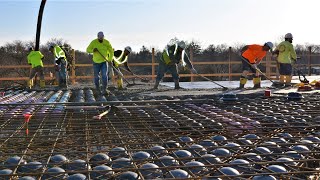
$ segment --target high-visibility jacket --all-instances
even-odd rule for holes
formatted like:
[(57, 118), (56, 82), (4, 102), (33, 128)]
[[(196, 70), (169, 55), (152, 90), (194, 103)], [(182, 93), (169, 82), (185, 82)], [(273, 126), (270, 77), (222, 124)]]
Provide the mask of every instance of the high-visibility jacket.
[(291, 64), (292, 62), (292, 60), (296, 60), (297, 58), (297, 56), (292, 44), (291, 43), (287, 41), (284, 41), (280, 43), (276, 48), (279, 52), (277, 59), (279, 63), (286, 63)]
[(55, 46), (54, 47), (53, 53), (56, 61), (59, 59), (63, 59), (62, 58), (65, 60), (66, 60), (66, 56), (65, 53), (60, 46), (57, 45)]
[[(102, 63), (106, 61), (110, 62), (113, 60), (114, 52), (112, 47), (109, 41), (105, 39), (100, 43), (98, 39), (94, 39), (89, 45), (86, 50), (88, 54), (89, 53), (93, 53), (93, 61), (96, 63)], [(94, 47), (95, 49), (96, 47), (99, 52), (93, 52)], [(102, 56), (100, 54), (101, 52)]]
[(126, 63), (128, 59), (128, 55), (125, 55), (124, 51), (120, 50), (118, 50), (114, 52), (113, 61), (116, 67), (117, 67), (122, 64)]
[(184, 58), (185, 50), (181, 51), (178, 50), (178, 48), (177, 44), (173, 44), (175, 45), (169, 46), (163, 51), (161, 58), (161, 61), (168, 65), (171, 64), (179, 64), (181, 61), (187, 64), (188, 68), (192, 69), (193, 67), (189, 59), (190, 58)]
[(267, 51), (265, 51), (263, 50), (263, 46), (255, 44), (251, 45), (247, 45), (247, 49), (242, 53), (242, 57), (246, 58), (251, 64), (259, 63), (266, 55)]
[(28, 54), (27, 58), (28, 62), (28, 64), (31, 64), (32, 66), (32, 68), (39, 66), (43, 67), (43, 64), (42, 59), (44, 58), (43, 54), (39, 51), (32, 51)]

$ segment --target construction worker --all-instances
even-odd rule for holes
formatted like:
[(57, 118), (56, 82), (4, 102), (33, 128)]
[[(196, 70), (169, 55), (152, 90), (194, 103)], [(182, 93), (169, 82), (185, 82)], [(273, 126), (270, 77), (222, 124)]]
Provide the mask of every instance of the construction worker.
[(291, 85), (292, 75), (292, 65), (294, 65), (296, 63), (297, 57), (295, 50), (292, 45), (293, 37), (291, 33), (287, 33), (286, 35), (285, 33), (285, 41), (281, 42), (276, 48), (276, 50), (272, 53), (277, 55), (277, 63), (279, 63), (279, 69), (280, 79), (280, 83), (284, 84), (285, 86), (289, 86)]
[(178, 66), (176, 65), (180, 63), (180, 61), (181, 61), (185, 62), (192, 73), (196, 74), (197, 72), (193, 67), (193, 66), (190, 61), (189, 58), (184, 58), (185, 56), (185, 51), (186, 45), (184, 41), (180, 41), (171, 45), (169, 43), (166, 48), (164, 50), (159, 60), (159, 64), (158, 69), (156, 80), (154, 87), (154, 89), (158, 89), (159, 84), (162, 79), (164, 75), (168, 70), (171, 72), (173, 80), (174, 80), (175, 89), (180, 89), (179, 82)]
[(244, 88), (245, 84), (247, 83), (248, 77), (249, 74), (253, 74), (253, 80), (254, 88), (260, 88), (261, 86), (261, 77), (259, 76), (258, 67), (257, 67), (265, 56), (266, 56), (267, 51), (272, 50), (274, 44), (270, 42), (266, 42), (263, 46), (257, 44), (247, 45), (243, 47), (241, 51), (242, 63), (242, 70), (243, 70), (242, 74), (240, 78), (240, 84), (239, 89)]
[[(123, 64), (127, 71), (131, 73), (133, 76), (133, 73), (129, 67), (128, 64), (128, 57), (132, 50), (130, 46), (127, 46), (123, 51), (121, 50), (114, 51), (114, 54), (112, 63), (115, 68), (117, 68), (117, 70), (121, 72), (119, 66)], [(118, 89), (123, 89), (123, 80), (121, 76), (117, 74), (116, 76), (117, 80), (117, 85)], [(112, 68), (109, 68), (109, 77), (113, 76), (111, 75), (113, 71), (112, 72)]]
[(40, 87), (43, 88), (45, 87), (45, 83), (43, 67), (43, 63), (42, 61), (44, 58), (43, 54), (39, 51), (34, 51), (34, 49), (33, 48), (29, 48), (29, 53), (27, 57), (28, 63), (28, 64), (32, 66), (32, 69), (30, 74), (29, 79), (27, 82), (27, 85), (30, 90), (33, 86), (33, 79), (36, 75), (37, 73), (40, 77)]
[(56, 73), (56, 79), (59, 83), (59, 87), (67, 87), (67, 61), (65, 53), (60, 46), (56, 45), (50, 45), (49, 47), (49, 51), (53, 53), (55, 59), (54, 60), (55, 69)]
[[(107, 92), (108, 76), (107, 78), (108, 72), (108, 62), (111, 62), (113, 58), (114, 54), (113, 48), (108, 40), (104, 39), (104, 35), (103, 32), (98, 32), (97, 37), (97, 39), (94, 39), (89, 45), (86, 49), (87, 53), (93, 53), (93, 61), (94, 77), (94, 81), (96, 89), (98, 93), (106, 94)], [(100, 79), (99, 75), (101, 72), (102, 80), (102, 91), (100, 91), (100, 82), (99, 84)]]

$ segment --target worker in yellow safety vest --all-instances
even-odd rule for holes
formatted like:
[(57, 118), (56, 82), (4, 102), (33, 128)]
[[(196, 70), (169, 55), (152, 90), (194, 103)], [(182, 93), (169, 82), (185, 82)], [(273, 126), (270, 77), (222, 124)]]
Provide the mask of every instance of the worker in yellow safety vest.
[(277, 56), (277, 62), (279, 65), (280, 83), (284, 84), (285, 86), (289, 86), (291, 85), (292, 75), (292, 66), (296, 63), (297, 59), (297, 56), (294, 48), (292, 44), (293, 38), (292, 34), (291, 33), (287, 33), (285, 36), (285, 41), (282, 42), (278, 45), (273, 53), (274, 54)]
[[(108, 62), (110, 62), (113, 60), (114, 52), (112, 46), (108, 40), (104, 39), (104, 33), (102, 32), (98, 32), (97, 36), (98, 38), (93, 40), (89, 45), (86, 50), (87, 53), (92, 53), (93, 55), (93, 61), (94, 77), (94, 81), (97, 92), (100, 94), (100, 93), (104, 94), (108, 94), (107, 88), (108, 82)], [(100, 90), (100, 74), (101, 72), (102, 80), (102, 93)]]
[(67, 87), (67, 61), (65, 53), (60, 46), (56, 45), (50, 45), (49, 47), (49, 51), (53, 53), (55, 59), (54, 60), (56, 79), (59, 83), (59, 86), (62, 87)]
[[(114, 51), (114, 54), (112, 64), (115, 67), (113, 68), (117, 68), (118, 71), (121, 72), (119, 66), (123, 65), (127, 71), (131, 73), (133, 76), (133, 73), (129, 67), (128, 64), (128, 57), (132, 50), (130, 46), (126, 46), (124, 50), (120, 50)], [(117, 85), (118, 89), (123, 89), (123, 81), (122, 77), (118, 74), (116, 74), (117, 81)], [(109, 68), (109, 77), (110, 79), (113, 75), (114, 74), (112, 68)]]
[(156, 80), (154, 87), (154, 89), (158, 89), (159, 84), (162, 79), (167, 71), (171, 71), (172, 77), (174, 81), (175, 89), (179, 89), (181, 88), (179, 84), (179, 75), (178, 68), (177, 64), (182, 63), (187, 65), (190, 70), (193, 74), (196, 74), (197, 72), (191, 63), (189, 58), (185, 58), (186, 54), (185, 51), (186, 45), (184, 41), (178, 41), (178, 42), (171, 44), (169, 43), (166, 47), (161, 55), (159, 62), (158, 70)]
[(43, 63), (42, 61), (44, 58), (43, 54), (39, 51), (35, 51), (32, 47), (30, 48), (29, 49), (29, 53), (27, 57), (28, 63), (28, 64), (32, 66), (32, 69), (29, 78), (28, 82), (27, 80), (27, 85), (30, 90), (32, 88), (34, 84), (33, 83), (33, 79), (36, 75), (37, 73), (40, 77), (40, 87), (43, 88), (45, 87), (45, 83), (43, 67)]

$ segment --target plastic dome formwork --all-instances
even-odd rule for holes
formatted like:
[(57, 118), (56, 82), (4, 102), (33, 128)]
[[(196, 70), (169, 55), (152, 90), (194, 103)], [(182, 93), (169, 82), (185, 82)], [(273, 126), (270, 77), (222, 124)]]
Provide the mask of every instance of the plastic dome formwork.
[(221, 175), (233, 176), (240, 175), (240, 172), (237, 170), (231, 167), (223, 167), (218, 170), (223, 174)]
[(189, 178), (191, 177), (187, 171), (180, 169), (173, 169), (175, 170), (171, 170), (166, 174), (166, 178), (170, 178), (179, 179)]
[(226, 148), (227, 148), (232, 150), (233, 151), (237, 152), (242, 151), (242, 147), (238, 144), (233, 142), (231, 142), (224, 145)]
[(219, 157), (216, 156), (212, 154), (204, 154), (206, 155), (202, 155), (200, 159), (200, 163), (201, 162), (206, 165), (209, 165), (222, 163), (222, 162)]
[(158, 161), (154, 161), (156, 162), (154, 163), (160, 167), (174, 166), (178, 166), (179, 164), (178, 162), (174, 157), (166, 155), (167, 156), (164, 156), (160, 157)]
[(163, 174), (161, 169), (158, 168), (160, 167), (155, 164), (151, 163), (145, 163), (147, 164), (143, 164), (140, 168), (140, 171), (142, 175), (144, 178), (145, 179), (152, 179), (163, 178)]
[(282, 158), (279, 158), (275, 161), (279, 162), (283, 162), (283, 164), (288, 165), (296, 166), (298, 163), (293, 160), (293, 159), (285, 157), (280, 157)]
[(254, 176), (252, 180), (277, 180), (274, 176), (270, 175), (257, 175), (259, 176)]
[[(0, 169), (0, 174), (1, 179), (6, 180), (10, 180), (11, 178), (11, 176), (6, 176), (8, 177), (3, 176), (3, 178), (1, 175), (8, 175), (12, 174), (13, 171), (10, 169), (2, 169), (1, 171)], [(13, 176), (12, 178), (14, 178)]]
[(111, 159), (107, 154), (103, 153), (98, 153), (96, 154), (90, 158), (89, 163), (90, 161), (90, 163), (93, 167), (105, 164), (109, 164), (111, 161)]
[(34, 173), (38, 172), (42, 170), (43, 166), (41, 162), (33, 161), (35, 162), (30, 162), (25, 165), (21, 166), (20, 168), (20, 172), (27, 173)]
[(19, 180), (36, 180), (36, 178), (31, 176), (24, 176), (18, 179)]
[(137, 162), (142, 162), (150, 158), (150, 154), (148, 152), (142, 151), (137, 152), (132, 154), (132, 159)]
[(59, 167), (51, 167), (53, 168), (49, 168), (42, 177), (41, 180), (46, 180), (48, 179), (53, 180), (57, 180), (66, 179), (68, 176), (64, 169), (63, 169)]
[[(260, 162), (262, 161), (262, 157), (259, 155), (255, 153), (245, 153), (244, 155), (243, 153), (243, 158), (244, 158), (250, 161), (256, 162)], [(256, 169), (259, 169), (263, 167), (259, 164), (255, 164), (252, 166)]]
[[(4, 167), (9, 169), (14, 170), (18, 165), (22, 166), (21, 165), (24, 165), (28, 163), (23, 159), (20, 158), (22, 157), (16, 156), (12, 156), (14, 157), (9, 157), (4, 163)], [(20, 162), (20, 164), (18, 163)], [(18, 169), (20, 169), (19, 167)], [(21, 160), (21, 163), (20, 161)]]
[(67, 165), (67, 170), (69, 175), (72, 174), (74, 174), (73, 171), (81, 171), (91, 169), (90, 165), (87, 165), (89, 164), (85, 161), (80, 159), (76, 160), (75, 160), (71, 162), (68, 164)]
[(231, 155), (231, 153), (228, 149), (222, 148), (219, 148), (212, 150), (211, 153), (216, 156), (221, 157), (226, 157)]
[(110, 179), (114, 174), (114, 172), (113, 172), (111, 167), (104, 165), (98, 165), (100, 166), (95, 166), (90, 173), (90, 177), (93, 179), (100, 180), (106, 179)]
[[(242, 159), (235, 159), (233, 160), (229, 163), (231, 166), (233, 168), (239, 171), (239, 172), (246, 173), (246, 174), (254, 172), (254, 169), (252, 165), (249, 161)], [(249, 178), (249, 176), (244, 176), (245, 178)]]
[(291, 158), (295, 160), (300, 160), (305, 158), (305, 156), (301, 154), (296, 151), (288, 151), (284, 153), (285, 156)]
[(163, 156), (168, 154), (168, 151), (162, 146), (152, 146), (154, 147), (150, 148), (150, 154), (153, 156)]
[(126, 158), (119, 158), (113, 161), (111, 166), (113, 170), (114, 169), (129, 168), (131, 168), (133, 166), (133, 162), (130, 159)]
[(51, 157), (50, 158), (49, 165), (47, 166), (51, 167), (55, 167), (54, 166), (60, 167), (64, 169), (66, 169), (67, 165), (67, 164), (69, 161), (64, 155), (58, 154), (56, 155), (55, 155)]
[(164, 147), (171, 148), (180, 148), (181, 147), (180, 143), (179, 143), (175, 141), (172, 140), (168, 141), (164, 143)]
[(126, 171), (128, 172), (124, 172), (118, 175), (115, 179), (118, 180), (135, 180), (140, 179), (138, 174), (134, 172), (130, 171)]
[(88, 180), (88, 179), (85, 175), (80, 173), (75, 173), (77, 174), (74, 174), (68, 177), (67, 180)]
[(183, 137), (179, 137), (179, 140), (182, 142), (187, 143), (191, 143), (195, 141), (190, 137), (186, 136), (181, 136)]
[(209, 150), (210, 150), (215, 147), (219, 145), (218, 144), (210, 139), (206, 139), (201, 141), (200, 140), (199, 145), (200, 145), (204, 147)]
[(191, 152), (194, 157), (199, 156), (206, 154), (207, 154), (207, 150), (201, 145), (197, 144), (194, 144), (190, 146), (188, 150)]
[(216, 136), (212, 136), (211, 138), (213, 141), (222, 142), (220, 141), (225, 141), (228, 139), (224, 136), (220, 135), (214, 135)]
[(188, 162), (185, 164), (191, 172), (197, 176), (202, 176), (200, 175), (207, 171), (207, 169), (203, 163), (198, 161), (192, 161)]
[(116, 147), (112, 149), (111, 149), (109, 153), (108, 152), (108, 156), (114, 160), (114, 159), (128, 157), (128, 154), (126, 150), (124, 149), (126, 148), (120, 147)]
[(193, 156), (192, 155), (189, 151), (185, 150), (178, 150), (174, 152), (173, 151), (174, 156), (175, 156), (181, 161), (185, 163), (189, 161), (190, 161)]

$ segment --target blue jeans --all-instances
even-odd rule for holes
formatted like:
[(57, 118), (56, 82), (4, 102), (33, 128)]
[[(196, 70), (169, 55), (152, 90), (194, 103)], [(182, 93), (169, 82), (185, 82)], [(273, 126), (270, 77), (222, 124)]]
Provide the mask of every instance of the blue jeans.
[(172, 75), (173, 80), (178, 80), (179, 78), (178, 69), (177, 64), (173, 63), (175, 64), (170, 64), (168, 65), (164, 63), (164, 62), (160, 60), (159, 63), (157, 75), (156, 79), (157, 81), (161, 81), (164, 75), (167, 71), (171, 71), (170, 72)]
[(59, 85), (64, 84), (66, 84), (67, 74), (67, 62), (64, 60), (63, 59), (59, 65), (60, 66), (59, 70), (60, 68), (59, 75)]
[(102, 84), (103, 88), (106, 88), (108, 83), (108, 76), (107, 78), (108, 70), (108, 66), (107, 62), (102, 62), (104, 63), (93, 63), (94, 75), (94, 81), (96, 88), (100, 87), (100, 82), (99, 84), (100, 78), (100, 73), (101, 71), (102, 80)]

